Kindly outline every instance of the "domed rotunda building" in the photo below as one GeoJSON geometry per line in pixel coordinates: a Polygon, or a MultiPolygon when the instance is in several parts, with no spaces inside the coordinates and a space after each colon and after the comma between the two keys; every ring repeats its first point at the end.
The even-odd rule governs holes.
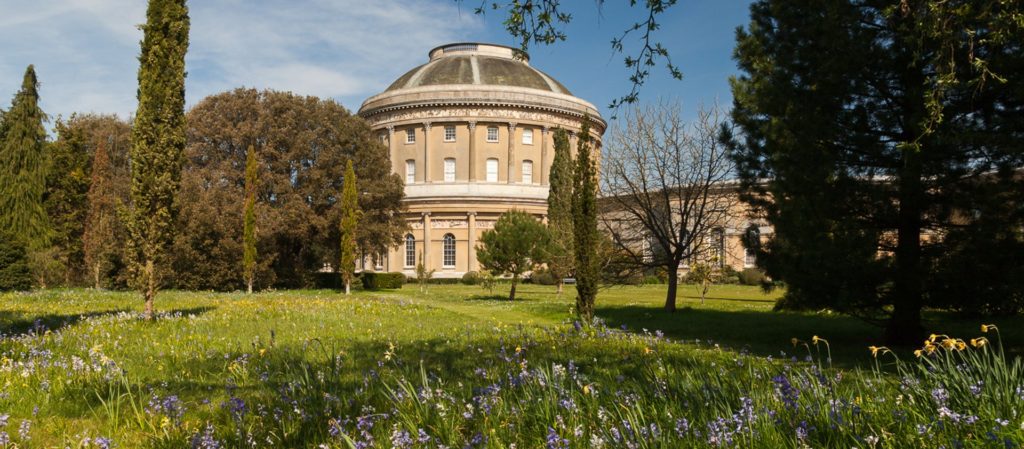
{"type": "Polygon", "coordinates": [[[553,131],[559,127],[570,131],[573,151],[584,116],[589,117],[594,145],[598,149],[606,124],[593,104],[573,96],[563,84],[529,65],[529,56],[515,48],[481,43],[455,43],[431,49],[428,62],[405,73],[381,93],[366,100],[358,112],[378,134],[389,149],[392,170],[405,180],[404,214],[410,228],[401,245],[364,266],[375,271],[404,272],[411,277],[420,261],[439,278],[461,277],[465,272],[480,270],[474,253],[480,233],[492,227],[501,214],[512,209],[527,211],[542,220],[546,218],[549,172],[554,155],[553,131]]]}

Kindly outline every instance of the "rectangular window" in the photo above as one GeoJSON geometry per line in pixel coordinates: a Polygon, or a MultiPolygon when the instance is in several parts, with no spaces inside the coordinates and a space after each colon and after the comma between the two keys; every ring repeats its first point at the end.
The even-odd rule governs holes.
{"type": "Polygon", "coordinates": [[[444,142],[454,142],[456,139],[455,126],[451,125],[446,125],[444,128],[444,142]]]}
{"type": "Polygon", "coordinates": [[[414,237],[410,234],[405,237],[405,262],[404,267],[409,268],[415,266],[416,262],[416,254],[415,241],[414,237]]]}
{"type": "Polygon", "coordinates": [[[746,248],[745,253],[744,264],[745,268],[751,268],[755,267],[756,263],[756,252],[750,248],[746,248]]]}
{"type": "Polygon", "coordinates": [[[406,144],[411,144],[415,143],[415,129],[409,128],[411,129],[406,129],[406,144]]]}
{"type": "Polygon", "coordinates": [[[489,126],[487,129],[487,141],[490,142],[498,142],[498,127],[494,126],[489,126]]]}
{"type": "Polygon", "coordinates": [[[455,182],[456,160],[453,158],[445,158],[444,161],[444,182],[455,182]]]}
{"type": "Polygon", "coordinates": [[[523,130],[522,139],[522,143],[526,145],[532,145],[533,143],[533,130],[531,129],[525,129],[523,130]]]}
{"type": "Polygon", "coordinates": [[[406,160],[406,185],[415,183],[415,175],[416,167],[415,160],[406,160]]]}
{"type": "Polygon", "coordinates": [[[498,182],[498,159],[494,158],[490,158],[486,160],[486,182],[498,182]]]}
{"type": "Polygon", "coordinates": [[[522,183],[527,184],[532,184],[533,182],[532,174],[533,168],[533,163],[529,160],[525,160],[522,164],[522,183]]]}

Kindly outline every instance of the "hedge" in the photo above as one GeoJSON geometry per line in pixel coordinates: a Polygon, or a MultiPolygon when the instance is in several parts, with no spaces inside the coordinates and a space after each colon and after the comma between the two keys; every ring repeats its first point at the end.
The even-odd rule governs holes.
{"type": "Polygon", "coordinates": [[[361,277],[364,289],[368,290],[391,289],[397,289],[402,287],[406,280],[405,274],[398,272],[387,272],[383,273],[371,272],[363,272],[361,277]]]}

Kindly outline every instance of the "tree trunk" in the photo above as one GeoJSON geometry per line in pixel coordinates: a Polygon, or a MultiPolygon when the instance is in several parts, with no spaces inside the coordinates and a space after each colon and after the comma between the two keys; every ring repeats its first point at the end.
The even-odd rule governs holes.
{"type": "Polygon", "coordinates": [[[515,298],[516,288],[518,280],[518,274],[514,274],[512,278],[511,285],[509,300],[514,302],[515,298]]]}
{"type": "Polygon", "coordinates": [[[922,296],[921,273],[921,202],[923,195],[921,172],[920,150],[908,149],[904,151],[904,165],[899,182],[900,192],[900,202],[897,243],[895,254],[895,265],[896,273],[893,292],[893,313],[889,321],[885,334],[886,342],[894,345],[919,343],[924,334],[924,330],[921,324],[922,296]]]}
{"type": "Polygon", "coordinates": [[[678,282],[678,264],[673,262],[673,267],[669,268],[668,273],[668,287],[664,309],[668,312],[676,312],[676,301],[678,282]]]}
{"type": "Polygon", "coordinates": [[[351,282],[348,280],[346,280],[344,284],[345,290],[345,295],[350,295],[350,288],[351,282]]]}
{"type": "Polygon", "coordinates": [[[556,292],[559,296],[563,293],[563,289],[564,285],[563,278],[559,278],[557,282],[557,288],[556,292]]]}
{"type": "Polygon", "coordinates": [[[253,282],[251,278],[247,281],[247,294],[250,294],[250,296],[253,292],[253,282]]]}
{"type": "Polygon", "coordinates": [[[153,320],[154,316],[154,300],[156,292],[155,267],[152,260],[147,260],[144,269],[145,270],[144,279],[145,284],[143,288],[144,292],[145,307],[144,310],[144,318],[147,320],[153,320]]]}
{"type": "Polygon", "coordinates": [[[95,263],[93,268],[94,282],[94,289],[98,291],[101,287],[100,275],[101,267],[100,263],[95,263]]]}

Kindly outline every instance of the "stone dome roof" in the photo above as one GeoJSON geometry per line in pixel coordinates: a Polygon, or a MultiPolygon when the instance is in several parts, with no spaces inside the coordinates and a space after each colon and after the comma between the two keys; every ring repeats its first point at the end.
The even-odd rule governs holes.
{"type": "Polygon", "coordinates": [[[388,87],[385,92],[419,87],[449,85],[508,86],[534,89],[562,94],[571,95],[568,89],[550,76],[530,66],[528,55],[520,50],[509,47],[488,44],[468,43],[456,43],[438,47],[430,51],[430,61],[407,72],[388,87]]]}

